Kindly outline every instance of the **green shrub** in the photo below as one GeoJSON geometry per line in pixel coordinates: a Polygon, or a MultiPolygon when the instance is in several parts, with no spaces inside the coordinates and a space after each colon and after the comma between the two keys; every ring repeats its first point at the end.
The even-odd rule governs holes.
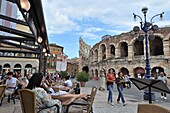
{"type": "Polygon", "coordinates": [[[82,82],[87,82],[89,79],[89,74],[83,71],[84,72],[79,72],[76,77],[77,81],[82,82]]]}
{"type": "Polygon", "coordinates": [[[66,71],[61,71],[61,77],[62,79],[66,77],[68,74],[66,71]]]}

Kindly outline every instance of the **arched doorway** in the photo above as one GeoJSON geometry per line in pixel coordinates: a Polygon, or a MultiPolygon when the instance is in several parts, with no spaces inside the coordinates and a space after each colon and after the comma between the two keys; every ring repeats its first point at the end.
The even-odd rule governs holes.
{"type": "Polygon", "coordinates": [[[17,71],[15,72],[20,72],[21,74],[21,65],[20,64],[16,64],[14,67],[14,72],[17,71]]]}
{"type": "Polygon", "coordinates": [[[92,77],[94,77],[94,72],[92,68],[92,77]]]}
{"type": "Polygon", "coordinates": [[[149,41],[150,47],[150,54],[151,56],[164,55],[163,46],[163,38],[162,40],[159,36],[155,36],[155,39],[153,41],[149,41]]]}
{"type": "Polygon", "coordinates": [[[0,64],[0,74],[2,74],[2,66],[0,64]]]}
{"type": "Polygon", "coordinates": [[[110,57],[115,56],[115,46],[113,45],[108,46],[110,47],[110,57]]]}
{"type": "Polygon", "coordinates": [[[121,42],[119,48],[120,46],[120,57],[127,57],[128,55],[128,44],[125,42],[121,42]]]}
{"type": "Polygon", "coordinates": [[[127,68],[123,67],[120,69],[120,73],[121,72],[125,75],[129,75],[129,72],[127,68]]]}
{"type": "Polygon", "coordinates": [[[98,71],[99,70],[95,69],[95,75],[94,79],[97,80],[98,80],[98,71]]]}
{"type": "Polygon", "coordinates": [[[10,64],[6,63],[3,67],[3,73],[5,70],[10,71],[10,66],[11,68],[10,64]]]}
{"type": "Polygon", "coordinates": [[[105,60],[106,58],[106,47],[103,43],[101,46],[101,54],[102,60],[105,60]]]}
{"type": "Polygon", "coordinates": [[[25,67],[24,73],[24,77],[27,73],[32,73],[32,65],[31,64],[27,64],[25,67]]]}
{"type": "Polygon", "coordinates": [[[115,69],[111,68],[109,70],[108,68],[108,73],[109,73],[111,69],[112,69],[115,74],[115,69]]]}
{"type": "Polygon", "coordinates": [[[157,78],[158,77],[160,72],[164,72],[164,69],[162,67],[158,66],[154,67],[151,69],[151,77],[157,78]]]}
{"type": "Polygon", "coordinates": [[[134,56],[140,55],[144,55],[144,48],[143,41],[136,40],[133,47],[134,52],[134,56]]]}
{"type": "Polygon", "coordinates": [[[82,71],[85,71],[87,74],[89,71],[89,70],[88,66],[83,66],[82,71]]]}
{"type": "Polygon", "coordinates": [[[138,67],[134,68],[134,77],[137,78],[139,77],[137,76],[143,77],[145,73],[145,69],[141,67],[138,67]]]}

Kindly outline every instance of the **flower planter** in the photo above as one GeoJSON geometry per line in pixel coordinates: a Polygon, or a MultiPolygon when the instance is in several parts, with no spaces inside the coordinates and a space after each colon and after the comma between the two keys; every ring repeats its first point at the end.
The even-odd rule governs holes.
{"type": "Polygon", "coordinates": [[[87,82],[80,82],[81,87],[85,87],[86,83],[87,82]]]}

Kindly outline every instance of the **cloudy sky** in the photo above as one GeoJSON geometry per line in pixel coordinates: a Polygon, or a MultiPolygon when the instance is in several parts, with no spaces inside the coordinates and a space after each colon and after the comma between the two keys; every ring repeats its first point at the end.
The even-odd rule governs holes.
{"type": "Polygon", "coordinates": [[[101,40],[101,37],[107,34],[110,35],[117,35],[132,30],[134,25],[139,25],[140,20],[134,21],[133,17],[133,13],[140,15],[143,19],[143,15],[141,11],[142,7],[148,7],[147,20],[150,21],[151,17],[164,11],[164,17],[162,22],[159,17],[155,18],[154,21],[159,27],[170,26],[170,7],[169,9],[170,0],[42,0],[43,7],[48,36],[50,43],[56,43],[56,44],[64,47],[64,53],[68,55],[69,58],[78,57],[79,39],[81,36],[83,40],[92,47],[93,45],[101,40]]]}

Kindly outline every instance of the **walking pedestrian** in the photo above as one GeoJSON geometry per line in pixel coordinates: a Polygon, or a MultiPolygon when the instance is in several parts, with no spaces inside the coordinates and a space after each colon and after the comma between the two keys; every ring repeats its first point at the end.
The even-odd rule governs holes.
{"type": "Polygon", "coordinates": [[[112,105],[113,106],[114,106],[113,99],[112,100],[113,92],[113,87],[115,79],[115,75],[113,71],[113,69],[109,69],[109,71],[106,77],[107,83],[107,90],[109,91],[108,94],[108,103],[112,105]]]}
{"type": "Polygon", "coordinates": [[[119,103],[121,98],[122,102],[124,107],[126,105],[123,93],[123,87],[125,83],[123,76],[124,76],[122,72],[119,72],[118,74],[118,78],[117,76],[115,83],[116,81],[117,87],[117,89],[119,93],[118,95],[117,102],[118,103],[119,103]]]}
{"type": "MultiPolygon", "coordinates": [[[[160,80],[162,80],[165,84],[166,86],[167,84],[167,78],[164,72],[160,72],[160,73],[157,79],[160,80]]],[[[164,98],[166,101],[167,98],[166,93],[161,93],[161,98],[164,98]]]]}

